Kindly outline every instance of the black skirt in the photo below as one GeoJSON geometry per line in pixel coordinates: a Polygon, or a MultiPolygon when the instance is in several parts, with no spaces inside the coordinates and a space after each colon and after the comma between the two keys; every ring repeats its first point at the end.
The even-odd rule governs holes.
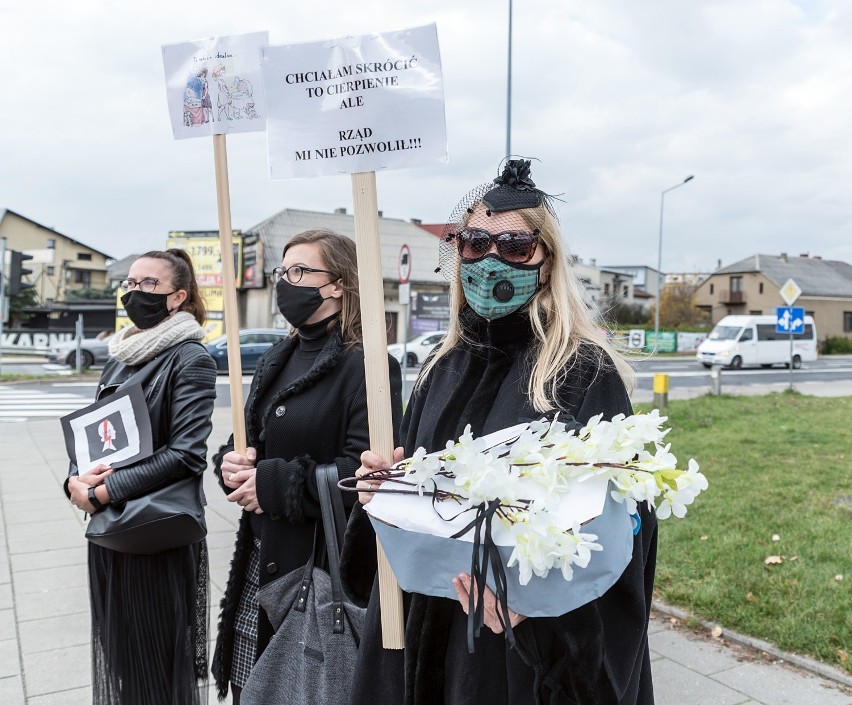
{"type": "Polygon", "coordinates": [[[152,555],[135,555],[120,553],[89,543],[89,574],[92,627],[92,681],[94,705],[205,705],[207,701],[207,641],[208,619],[207,599],[208,567],[206,540],[195,544],[152,555]]]}

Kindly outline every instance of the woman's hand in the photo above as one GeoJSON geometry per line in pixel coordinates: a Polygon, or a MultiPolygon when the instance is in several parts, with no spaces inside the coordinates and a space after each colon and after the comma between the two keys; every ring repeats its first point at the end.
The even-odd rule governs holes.
{"type": "Polygon", "coordinates": [[[96,486],[103,483],[104,479],[113,473],[113,469],[108,465],[100,464],[82,475],[77,476],[80,481],[88,486],[96,486]]]}
{"type": "MultiPolygon", "coordinates": [[[[375,471],[381,469],[386,469],[388,465],[387,461],[379,455],[368,450],[363,452],[361,456],[361,466],[355,473],[356,477],[365,479],[360,479],[356,485],[357,489],[373,489],[379,487],[383,481],[378,477],[366,477],[375,471]]],[[[373,493],[369,492],[360,492],[358,498],[361,504],[366,504],[373,498],[373,493]]],[[[404,457],[404,448],[398,447],[393,452],[394,463],[401,461],[404,457]]]]}
{"type": "MultiPolygon", "coordinates": [[[[484,624],[496,634],[500,634],[504,631],[497,613],[497,601],[492,591],[486,585],[484,596],[484,624]]],[[[469,599],[472,581],[468,574],[462,573],[452,581],[458,597],[465,614],[469,613],[469,599]]],[[[513,628],[527,618],[509,609],[508,612],[510,623],[513,628]]],[[[474,598],[474,606],[476,606],[478,597],[475,593],[474,598]]]]}
{"type": "Polygon", "coordinates": [[[244,456],[234,451],[228,452],[223,458],[221,466],[221,474],[225,486],[231,489],[236,489],[244,482],[248,475],[238,475],[243,471],[255,469],[256,455],[256,449],[252,447],[248,447],[244,456]],[[242,476],[242,480],[237,478],[242,476]]]}
{"type": "Polygon", "coordinates": [[[88,499],[88,490],[90,485],[85,482],[78,476],[71,476],[68,480],[68,490],[70,494],[70,501],[74,506],[91,515],[96,511],[88,499]]]}
{"type": "Polygon", "coordinates": [[[231,475],[230,480],[237,489],[236,489],[228,495],[228,500],[239,504],[245,511],[259,514],[264,513],[258,502],[256,487],[256,467],[241,470],[231,475]]]}

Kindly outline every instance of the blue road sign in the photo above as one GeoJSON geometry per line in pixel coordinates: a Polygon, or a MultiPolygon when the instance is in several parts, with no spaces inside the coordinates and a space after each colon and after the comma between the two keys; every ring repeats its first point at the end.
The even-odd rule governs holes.
{"type": "Polygon", "coordinates": [[[776,333],[800,334],[804,333],[805,308],[801,307],[776,307],[776,333]]]}

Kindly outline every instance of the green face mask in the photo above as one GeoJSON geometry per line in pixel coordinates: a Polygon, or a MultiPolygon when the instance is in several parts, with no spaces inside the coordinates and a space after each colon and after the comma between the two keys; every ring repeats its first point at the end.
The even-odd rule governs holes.
{"type": "Polygon", "coordinates": [[[519,309],[529,301],[539,288],[539,278],[542,262],[534,265],[512,264],[506,263],[495,254],[491,254],[472,263],[461,262],[461,278],[463,290],[468,303],[477,314],[490,321],[503,317],[519,309]]]}

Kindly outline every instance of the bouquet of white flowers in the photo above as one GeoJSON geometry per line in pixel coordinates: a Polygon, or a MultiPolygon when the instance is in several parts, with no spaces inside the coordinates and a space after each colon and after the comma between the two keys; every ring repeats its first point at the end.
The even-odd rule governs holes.
{"type": "Polygon", "coordinates": [[[500,592],[508,574],[515,575],[523,589],[512,589],[507,605],[526,616],[552,616],[563,614],[601,595],[616,582],[632,555],[632,534],[639,531],[637,504],[646,501],[659,518],[682,517],[699,492],[707,488],[707,481],[693,458],[683,471],[664,440],[666,419],[656,410],[648,414],[618,415],[608,422],[594,416],[583,428],[569,428],[558,420],[524,424],[476,439],[468,427],[460,439],[448,442],[445,450],[429,455],[421,448],[389,470],[376,472],[384,482],[366,508],[402,587],[409,591],[454,598],[450,579],[471,564],[470,542],[474,543],[471,573],[500,592]],[[495,578],[487,581],[489,563],[495,578]],[[468,556],[459,566],[460,550],[468,556]]]}

